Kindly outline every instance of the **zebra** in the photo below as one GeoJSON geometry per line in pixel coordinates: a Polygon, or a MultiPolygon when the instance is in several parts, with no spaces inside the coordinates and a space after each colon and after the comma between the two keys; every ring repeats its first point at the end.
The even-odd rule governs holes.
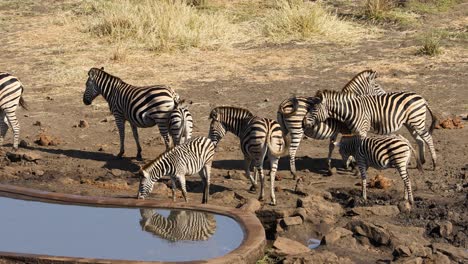
{"type": "MultiPolygon", "coordinates": [[[[170,114],[168,128],[169,126],[169,132],[173,140],[174,146],[176,146],[184,143],[191,139],[192,135],[193,125],[193,119],[191,114],[186,103],[182,100],[177,106],[170,114]]],[[[191,102],[187,103],[191,105],[191,102]]]]}
{"type": "Polygon", "coordinates": [[[16,150],[18,149],[19,141],[19,136],[20,128],[18,120],[17,121],[16,111],[18,104],[26,110],[28,110],[27,105],[22,95],[23,95],[24,88],[22,84],[18,78],[8,73],[4,72],[0,72],[0,146],[3,145],[3,141],[6,134],[10,126],[13,131],[13,149],[16,150]]]}
{"type": "Polygon", "coordinates": [[[259,173],[261,186],[260,191],[259,200],[263,200],[264,194],[264,185],[263,162],[267,154],[270,161],[271,205],[276,205],[276,200],[274,190],[275,177],[278,165],[279,158],[285,154],[288,142],[285,141],[280,125],[274,120],[255,116],[247,109],[237,107],[221,106],[211,110],[209,118],[211,119],[209,134],[210,138],[216,146],[228,131],[234,134],[240,139],[241,148],[244,155],[246,176],[249,178],[252,184],[251,191],[255,191],[257,182],[257,173],[259,173]],[[253,162],[254,168],[254,173],[255,179],[251,176],[250,167],[253,162]]]}
{"type": "Polygon", "coordinates": [[[350,93],[340,93],[333,91],[320,91],[319,89],[315,97],[309,98],[308,101],[315,106],[305,116],[303,122],[304,127],[310,127],[329,118],[345,123],[352,132],[363,137],[367,136],[368,131],[372,129],[376,134],[383,135],[387,135],[397,131],[404,125],[409,131],[417,142],[419,149],[419,158],[422,164],[425,164],[424,151],[424,142],[428,145],[432,158],[434,171],[436,167],[436,155],[432,137],[432,133],[437,120],[427,102],[422,96],[412,92],[396,92],[379,95],[368,95],[356,96],[350,93]],[[432,117],[432,122],[428,131],[426,128],[426,108],[432,117]]]}
{"type": "Polygon", "coordinates": [[[142,218],[140,221],[140,225],[143,230],[151,233],[159,237],[173,242],[180,241],[205,241],[212,237],[215,232],[217,227],[215,218],[213,214],[203,212],[186,210],[171,210],[168,217],[165,217],[157,213],[157,211],[153,209],[140,209],[140,213],[142,218]]]}
{"type": "Polygon", "coordinates": [[[415,156],[418,171],[423,172],[422,166],[421,162],[415,154],[415,151],[407,139],[400,135],[393,135],[369,137],[362,137],[358,135],[350,136],[343,135],[340,142],[333,143],[339,147],[339,151],[342,157],[343,161],[349,161],[350,156],[354,157],[361,175],[362,185],[362,196],[365,201],[367,198],[366,188],[367,170],[369,166],[378,169],[385,169],[391,167],[396,168],[404,182],[404,199],[412,204],[414,203],[414,200],[407,168],[411,158],[411,151],[415,156]]]}
{"type": "MultiPolygon", "coordinates": [[[[350,132],[346,125],[333,119],[329,119],[314,126],[304,129],[302,125],[302,121],[308,110],[312,107],[305,96],[299,96],[286,99],[280,104],[277,113],[277,119],[281,126],[285,135],[290,133],[291,141],[289,150],[290,162],[290,172],[296,180],[296,171],[295,160],[296,152],[305,133],[307,137],[319,140],[330,139],[328,158],[327,160],[329,173],[331,176],[331,156],[334,149],[334,144],[339,134],[348,134],[350,132]]],[[[341,90],[343,92],[353,93],[357,95],[371,94],[373,95],[386,94],[380,85],[376,83],[377,73],[372,70],[364,70],[353,77],[341,90]]]]}
{"type": "Polygon", "coordinates": [[[186,187],[186,181],[185,176],[199,173],[201,177],[204,188],[202,203],[208,203],[209,193],[211,166],[215,150],[215,144],[209,138],[203,137],[196,137],[183,144],[175,147],[163,153],[154,160],[142,167],[139,172],[140,176],[140,181],[137,199],[143,199],[152,191],[154,183],[163,176],[169,175],[172,183],[172,198],[175,202],[176,179],[180,182],[182,192],[185,202],[188,202],[186,187]]]}
{"type": "Polygon", "coordinates": [[[117,157],[122,158],[124,153],[125,126],[125,122],[129,120],[137,147],[137,159],[142,160],[142,149],[139,142],[138,127],[150,127],[157,125],[164,140],[166,146],[166,150],[170,148],[170,143],[168,135],[168,119],[171,111],[175,108],[179,101],[179,96],[174,90],[169,87],[164,85],[142,86],[134,86],[126,83],[119,78],[104,71],[104,68],[91,68],[88,73],[88,78],[86,84],[86,88],[83,97],[83,101],[85,105],[90,105],[98,95],[102,95],[108,103],[110,110],[114,116],[120,137],[120,150],[117,157]]]}

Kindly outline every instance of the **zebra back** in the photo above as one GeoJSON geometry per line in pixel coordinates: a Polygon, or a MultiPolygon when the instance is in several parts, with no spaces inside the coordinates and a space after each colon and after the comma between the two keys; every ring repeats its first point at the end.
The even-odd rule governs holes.
{"type": "Polygon", "coordinates": [[[217,227],[214,215],[209,213],[185,210],[186,211],[172,210],[167,218],[159,214],[153,209],[140,209],[140,213],[142,217],[140,224],[143,230],[147,231],[157,236],[173,242],[186,240],[193,241],[199,241],[208,240],[215,232],[217,227]]]}
{"type": "Polygon", "coordinates": [[[220,106],[222,107],[217,107],[211,110],[209,117],[211,120],[209,135],[210,139],[217,144],[221,139],[224,135],[226,131],[230,132],[234,134],[240,138],[245,130],[245,128],[248,123],[255,116],[248,110],[240,107],[220,106]]]}
{"type": "Polygon", "coordinates": [[[179,145],[184,143],[191,139],[192,135],[193,127],[193,119],[191,114],[188,108],[188,106],[183,100],[177,104],[177,105],[171,113],[169,119],[169,131],[174,142],[174,145],[179,145]]]}
{"type": "Polygon", "coordinates": [[[379,84],[374,80],[378,77],[376,72],[372,70],[364,70],[355,76],[343,87],[341,91],[347,93],[352,93],[356,95],[374,95],[385,94],[385,92],[379,84]]]}
{"type": "Polygon", "coordinates": [[[28,110],[27,104],[23,98],[22,95],[24,91],[24,87],[18,78],[6,72],[0,72],[0,109],[12,109],[12,110],[16,109],[16,106],[19,105],[26,110],[28,110]]]}

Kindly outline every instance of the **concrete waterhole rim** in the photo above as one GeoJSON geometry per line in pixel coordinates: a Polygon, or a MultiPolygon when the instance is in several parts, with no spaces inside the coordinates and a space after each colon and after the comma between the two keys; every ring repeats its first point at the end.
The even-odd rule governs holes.
{"type": "Polygon", "coordinates": [[[206,204],[201,204],[177,202],[170,202],[147,199],[145,200],[140,200],[132,198],[119,198],[87,196],[51,192],[4,184],[0,184],[0,197],[69,205],[84,205],[97,207],[132,208],[147,208],[166,209],[193,210],[222,215],[232,218],[240,225],[244,233],[244,237],[239,247],[222,256],[205,260],[177,262],[145,261],[127,260],[102,259],[79,257],[56,256],[48,255],[7,252],[0,251],[0,259],[23,261],[30,263],[186,263],[190,264],[195,263],[254,263],[263,256],[266,243],[266,238],[264,229],[260,221],[254,214],[235,208],[230,208],[206,204]]]}

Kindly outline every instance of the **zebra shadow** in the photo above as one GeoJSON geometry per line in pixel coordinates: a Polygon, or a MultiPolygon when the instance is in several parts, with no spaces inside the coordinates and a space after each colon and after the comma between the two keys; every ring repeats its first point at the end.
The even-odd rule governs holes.
{"type": "MultiPolygon", "coordinates": [[[[204,189],[203,190],[203,185],[199,176],[197,175],[193,175],[191,176],[187,176],[186,179],[186,187],[188,192],[193,193],[203,193],[204,189]]],[[[228,191],[227,190],[231,191],[232,189],[227,187],[211,183],[210,184],[210,195],[211,195],[218,192],[228,191]]],[[[166,184],[170,189],[171,187],[171,179],[166,176],[162,178],[157,181],[166,184]]],[[[180,188],[180,183],[176,181],[177,188],[180,188]]]]}
{"type": "Polygon", "coordinates": [[[105,162],[103,168],[110,169],[118,169],[133,172],[137,172],[139,169],[138,163],[130,158],[126,157],[122,158],[121,159],[112,154],[103,152],[98,152],[81,150],[73,149],[56,149],[46,148],[34,146],[28,146],[23,148],[34,151],[39,151],[51,154],[58,155],[63,155],[71,158],[75,158],[79,159],[100,161],[105,162]]]}
{"type": "MultiPolygon", "coordinates": [[[[311,158],[307,156],[296,158],[296,169],[299,171],[307,171],[318,174],[328,175],[327,158],[311,158]]],[[[245,160],[217,160],[213,162],[213,168],[229,170],[245,170],[245,160]]],[[[278,171],[284,171],[286,172],[290,170],[289,158],[281,158],[278,165],[278,171]]],[[[332,159],[331,162],[332,167],[336,167],[338,171],[347,171],[344,169],[344,165],[341,159],[332,159]]],[[[263,170],[269,170],[270,166],[268,161],[265,161],[263,165],[263,170]]]]}

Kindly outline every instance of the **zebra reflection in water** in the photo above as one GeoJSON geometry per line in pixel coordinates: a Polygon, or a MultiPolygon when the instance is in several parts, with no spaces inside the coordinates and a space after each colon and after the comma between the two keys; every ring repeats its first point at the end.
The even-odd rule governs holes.
{"type": "Polygon", "coordinates": [[[140,223],[143,230],[151,233],[161,238],[174,242],[183,240],[198,241],[208,240],[216,231],[216,221],[213,214],[201,212],[185,210],[172,210],[167,218],[161,215],[154,209],[140,209],[141,218],[140,223]]]}

